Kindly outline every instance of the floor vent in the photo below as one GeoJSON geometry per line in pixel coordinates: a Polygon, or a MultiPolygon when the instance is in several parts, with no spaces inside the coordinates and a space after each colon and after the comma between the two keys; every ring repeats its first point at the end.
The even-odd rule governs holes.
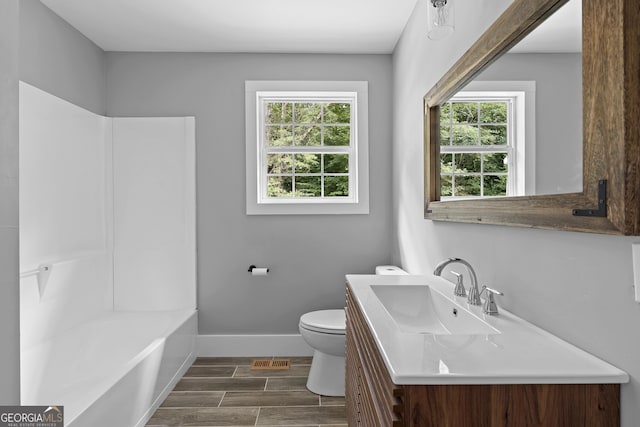
{"type": "Polygon", "coordinates": [[[290,359],[256,359],[252,361],[251,370],[286,370],[290,368],[291,364],[290,359]]]}

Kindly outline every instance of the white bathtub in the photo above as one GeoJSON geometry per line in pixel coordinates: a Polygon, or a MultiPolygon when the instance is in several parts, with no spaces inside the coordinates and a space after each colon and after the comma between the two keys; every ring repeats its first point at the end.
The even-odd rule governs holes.
{"type": "Polygon", "coordinates": [[[194,310],[156,312],[111,312],[92,321],[71,329],[24,352],[22,362],[30,367],[22,372],[28,376],[22,379],[23,388],[22,405],[64,405],[65,426],[80,427],[126,427],[143,426],[192,363],[196,356],[197,314],[194,310]]]}

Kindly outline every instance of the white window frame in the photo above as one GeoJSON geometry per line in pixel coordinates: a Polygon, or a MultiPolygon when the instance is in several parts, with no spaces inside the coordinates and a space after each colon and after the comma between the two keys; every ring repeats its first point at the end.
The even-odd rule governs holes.
{"type": "Polygon", "coordinates": [[[251,215],[306,214],[369,214],[368,149],[368,83],[361,81],[245,81],[246,142],[246,214],[251,215]],[[264,142],[264,104],[271,101],[282,102],[346,102],[351,104],[350,146],[325,146],[269,147],[264,142]],[[267,197],[267,155],[272,153],[295,154],[303,152],[349,154],[349,197],[267,197]]]}
{"type": "MultiPolygon", "coordinates": [[[[466,147],[462,146],[449,147],[441,146],[441,153],[464,153],[468,152],[479,153],[506,152],[508,160],[508,177],[507,196],[518,196],[535,194],[535,81],[473,81],[453,97],[451,101],[463,102],[492,101],[507,101],[511,110],[508,120],[508,143],[504,150],[496,150],[479,146],[470,150],[466,147]]],[[[495,196],[441,196],[442,201],[495,196]]]]}

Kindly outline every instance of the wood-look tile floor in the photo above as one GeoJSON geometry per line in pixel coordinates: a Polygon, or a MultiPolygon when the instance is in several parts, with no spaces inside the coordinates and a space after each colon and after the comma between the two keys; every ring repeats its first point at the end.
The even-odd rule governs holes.
{"type": "Polygon", "coordinates": [[[287,370],[251,370],[251,361],[256,358],[240,357],[229,357],[213,358],[203,357],[196,360],[192,366],[148,422],[146,427],[166,427],[189,426],[195,427],[226,426],[288,426],[311,427],[347,427],[344,398],[319,396],[310,392],[305,388],[311,362],[311,357],[291,357],[291,367],[287,370]]]}

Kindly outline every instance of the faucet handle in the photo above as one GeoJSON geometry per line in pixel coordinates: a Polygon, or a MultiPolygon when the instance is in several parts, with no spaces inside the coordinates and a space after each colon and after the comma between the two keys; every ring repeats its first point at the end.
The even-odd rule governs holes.
{"type": "Polygon", "coordinates": [[[504,293],[488,287],[483,285],[480,295],[486,291],[487,295],[483,305],[483,313],[491,315],[496,315],[499,313],[497,305],[495,302],[494,295],[499,295],[503,297],[504,293]]]}
{"type": "Polygon", "coordinates": [[[463,275],[454,271],[449,271],[454,275],[455,275],[457,279],[457,283],[454,290],[454,295],[457,296],[466,296],[466,290],[463,283],[463,275]]]}

